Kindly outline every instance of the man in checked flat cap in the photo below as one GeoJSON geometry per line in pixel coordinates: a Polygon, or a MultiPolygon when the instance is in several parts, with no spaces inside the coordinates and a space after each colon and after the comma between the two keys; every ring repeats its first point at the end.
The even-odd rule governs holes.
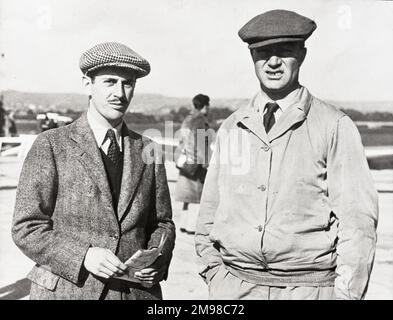
{"type": "Polygon", "coordinates": [[[159,281],[166,279],[174,245],[175,231],[164,163],[160,156],[154,153],[155,148],[149,148],[153,142],[128,128],[123,119],[133,96],[137,79],[146,76],[150,71],[150,64],[134,51],[122,44],[116,43],[102,43],[84,52],[80,60],[80,67],[83,74],[83,83],[89,97],[88,111],[70,125],[46,131],[38,136],[25,160],[18,187],[12,230],[13,239],[19,248],[36,263],[28,277],[32,282],[30,299],[104,299],[109,300],[162,299],[159,281]],[[139,283],[116,279],[125,275],[127,266],[123,263],[140,249],[149,249],[158,247],[163,236],[167,237],[162,249],[162,255],[151,265],[134,274],[139,283]]]}
{"type": "Polygon", "coordinates": [[[364,153],[359,133],[350,118],[336,108],[313,96],[299,81],[299,70],[306,56],[305,40],[317,29],[315,22],[294,12],[282,10],[273,10],[254,17],[239,30],[239,37],[248,44],[260,88],[247,107],[239,109],[223,122],[217,136],[216,144],[203,190],[196,233],[196,247],[202,266],[200,275],[208,282],[210,299],[363,299],[366,293],[375,254],[378,199],[364,153]]]}

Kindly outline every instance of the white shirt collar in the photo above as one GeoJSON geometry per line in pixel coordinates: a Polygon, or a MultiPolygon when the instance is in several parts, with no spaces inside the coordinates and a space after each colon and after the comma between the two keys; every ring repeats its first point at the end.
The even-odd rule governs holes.
{"type": "Polygon", "coordinates": [[[118,125],[114,128],[97,112],[93,108],[95,107],[89,106],[87,113],[87,120],[93,132],[96,141],[99,148],[101,148],[107,155],[107,150],[110,143],[109,139],[104,141],[108,128],[114,131],[116,138],[118,144],[121,152],[122,152],[122,137],[121,132],[123,121],[118,125]]]}
{"type": "Polygon", "coordinates": [[[285,97],[276,101],[274,101],[264,96],[260,90],[258,93],[258,98],[257,111],[262,114],[264,113],[265,107],[267,103],[276,102],[279,106],[281,113],[285,112],[290,106],[300,102],[304,87],[300,86],[294,90],[289,94],[285,97]]]}

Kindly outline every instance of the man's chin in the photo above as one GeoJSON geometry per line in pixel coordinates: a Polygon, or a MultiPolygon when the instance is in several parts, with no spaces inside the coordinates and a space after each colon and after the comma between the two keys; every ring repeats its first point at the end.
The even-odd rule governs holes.
{"type": "Polygon", "coordinates": [[[270,81],[261,87],[265,87],[267,91],[278,92],[285,91],[285,90],[288,86],[288,84],[283,83],[280,81],[272,80],[270,81]]]}
{"type": "Polygon", "coordinates": [[[270,82],[267,84],[261,84],[261,89],[266,93],[270,95],[274,95],[285,96],[291,92],[293,90],[291,85],[281,83],[277,82],[270,82]]]}
{"type": "Polygon", "coordinates": [[[105,114],[104,117],[109,123],[114,124],[119,124],[122,120],[124,116],[125,113],[124,112],[116,111],[112,111],[112,112],[105,114]]]}

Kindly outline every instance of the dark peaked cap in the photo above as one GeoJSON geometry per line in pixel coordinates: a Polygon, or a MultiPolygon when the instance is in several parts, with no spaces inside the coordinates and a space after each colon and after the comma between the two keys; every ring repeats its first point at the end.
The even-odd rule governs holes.
{"type": "Polygon", "coordinates": [[[317,27],[315,21],[291,11],[283,10],[271,10],[273,11],[268,11],[253,18],[240,29],[238,33],[239,37],[245,42],[249,44],[249,49],[255,48],[281,42],[304,41],[310,36],[317,27]]]}
{"type": "Polygon", "coordinates": [[[131,71],[139,78],[146,76],[150,71],[150,65],[148,61],[128,47],[120,43],[112,42],[108,42],[106,43],[102,43],[95,46],[83,53],[80,59],[80,69],[85,74],[104,67],[116,67],[128,69],[131,71]]]}

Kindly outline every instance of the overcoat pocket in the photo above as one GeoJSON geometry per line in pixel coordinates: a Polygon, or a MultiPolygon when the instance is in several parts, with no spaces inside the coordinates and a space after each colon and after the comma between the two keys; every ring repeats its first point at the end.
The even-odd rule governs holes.
{"type": "Polygon", "coordinates": [[[27,276],[28,279],[37,284],[51,291],[55,290],[60,277],[60,276],[56,275],[40,266],[35,265],[32,269],[27,276]]]}

